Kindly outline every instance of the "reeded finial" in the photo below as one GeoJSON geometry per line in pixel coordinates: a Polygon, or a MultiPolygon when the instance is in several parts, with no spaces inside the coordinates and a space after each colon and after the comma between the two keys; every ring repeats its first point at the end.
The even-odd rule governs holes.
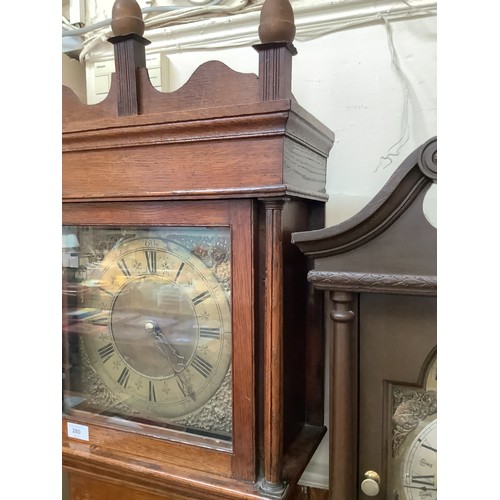
{"type": "Polygon", "coordinates": [[[292,43],[294,39],[296,30],[294,22],[294,14],[289,0],[266,0],[261,10],[259,30],[258,30],[261,43],[276,43],[283,42],[292,43]]]}
{"type": "Polygon", "coordinates": [[[115,36],[122,36],[131,34],[135,34],[141,36],[144,34],[145,27],[140,6],[135,0],[115,0],[112,10],[112,16],[111,27],[115,36]]]}

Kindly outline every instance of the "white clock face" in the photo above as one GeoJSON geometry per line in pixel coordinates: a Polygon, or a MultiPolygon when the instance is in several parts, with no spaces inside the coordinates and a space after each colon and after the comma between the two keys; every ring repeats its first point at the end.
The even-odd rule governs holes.
{"type": "Polygon", "coordinates": [[[437,418],[424,427],[415,438],[408,450],[404,464],[404,485],[405,498],[412,500],[420,499],[437,500],[437,418]]]}

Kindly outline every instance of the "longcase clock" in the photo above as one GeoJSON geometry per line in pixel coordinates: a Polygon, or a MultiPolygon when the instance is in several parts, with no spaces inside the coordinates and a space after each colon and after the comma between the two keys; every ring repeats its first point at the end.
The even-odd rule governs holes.
{"type": "Polygon", "coordinates": [[[307,282],[308,261],[291,241],[290,233],[324,227],[326,160],[333,143],[333,133],[297,104],[290,91],[294,31],[293,12],[288,2],[267,1],[263,7],[259,31],[262,43],[254,47],[259,57],[259,75],[237,73],[215,60],[201,65],[182,88],[172,93],[159,93],[150,84],[145,62],[144,24],[136,1],[116,0],[112,24],[116,67],[108,97],[98,105],[86,106],[67,88],[63,88],[63,382],[62,457],[71,499],[231,499],[288,498],[324,434],[323,413],[323,338],[320,294],[307,282]]]}
{"type": "Polygon", "coordinates": [[[307,278],[319,290],[324,290],[329,297],[328,326],[331,337],[330,366],[330,482],[329,495],[332,500],[364,500],[372,497],[387,500],[437,499],[437,334],[436,330],[437,290],[436,228],[428,221],[423,210],[424,197],[432,183],[437,181],[437,138],[432,138],[415,150],[397,169],[382,189],[364,209],[350,219],[332,227],[294,234],[291,239],[315,262],[307,278]]]}

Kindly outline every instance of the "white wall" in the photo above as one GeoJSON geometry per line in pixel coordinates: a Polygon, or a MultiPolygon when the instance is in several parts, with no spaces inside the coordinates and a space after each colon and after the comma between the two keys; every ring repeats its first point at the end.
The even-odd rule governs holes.
{"type": "Polygon", "coordinates": [[[296,44],[299,51],[294,68],[293,92],[299,102],[334,131],[337,137],[328,162],[327,187],[330,198],[327,207],[327,225],[334,224],[356,213],[377,193],[403,159],[423,142],[436,134],[436,17],[391,21],[393,45],[402,73],[393,67],[386,26],[383,22],[334,33],[309,42],[296,44]],[[403,136],[409,140],[397,152],[397,148],[391,149],[403,136]],[[390,152],[399,153],[388,160],[381,160],[390,152]],[[408,110],[406,120],[405,105],[408,110]]]}
{"type": "Polygon", "coordinates": [[[86,78],[85,66],[78,61],[69,57],[62,53],[62,84],[71,88],[82,102],[86,102],[87,97],[86,78]]]}
{"type": "MultiPolygon", "coordinates": [[[[327,225],[336,224],[357,213],[379,190],[404,158],[422,143],[436,134],[436,15],[432,13],[421,16],[392,19],[387,24],[381,19],[340,30],[338,25],[322,36],[309,35],[298,38],[295,43],[298,53],[294,60],[292,90],[299,104],[313,114],[336,133],[336,139],[328,162],[327,191],[330,196],[327,206],[327,225]]],[[[208,50],[202,47],[196,50],[178,40],[168,29],[162,42],[162,34],[156,33],[152,49],[165,52],[169,60],[169,90],[174,90],[183,84],[200,63],[214,59],[221,60],[236,71],[257,73],[258,55],[251,47],[252,41],[232,47],[208,50]]],[[[326,436],[302,478],[302,484],[321,487],[328,487],[328,458],[326,436]]],[[[103,45],[88,55],[87,66],[91,69],[95,61],[111,52],[103,45]]],[[[436,220],[436,191],[432,189],[429,196],[426,211],[431,220],[436,220]]],[[[101,16],[110,16],[112,0],[102,0],[101,16]]],[[[326,5],[316,18],[331,16],[333,7],[326,5]]],[[[92,1],[93,22],[98,21],[96,3],[92,1]]],[[[220,37],[222,41],[227,34],[227,27],[222,27],[220,37]]],[[[254,15],[251,21],[257,33],[258,19],[254,15]]],[[[301,17],[296,15],[297,27],[301,22],[301,17]]],[[[374,5],[381,2],[366,2],[374,5]]]]}
{"type": "MultiPolygon", "coordinates": [[[[335,224],[357,213],[381,188],[402,160],[423,142],[437,134],[436,129],[436,16],[390,21],[396,61],[402,72],[394,69],[386,25],[383,21],[368,25],[336,32],[304,42],[294,42],[299,54],[294,57],[292,91],[299,103],[336,133],[336,139],[328,161],[327,190],[330,198],[327,204],[327,225],[335,224]],[[398,153],[385,160],[389,153],[398,153]]],[[[168,53],[170,64],[170,89],[174,90],[183,84],[198,65],[210,59],[220,59],[236,71],[257,73],[258,69],[258,54],[249,46],[216,50],[168,53]]]]}

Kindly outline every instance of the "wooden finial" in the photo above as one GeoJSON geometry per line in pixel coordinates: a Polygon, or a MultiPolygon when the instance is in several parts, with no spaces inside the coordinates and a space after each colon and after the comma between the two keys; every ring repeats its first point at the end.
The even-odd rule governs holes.
{"type": "Polygon", "coordinates": [[[114,80],[116,84],[118,116],[128,116],[140,113],[140,89],[137,71],[146,68],[145,46],[151,43],[143,37],[145,26],[140,7],[135,0],[114,0],[111,25],[114,36],[107,40],[114,45],[115,61],[115,71],[114,80]]]}
{"type": "Polygon", "coordinates": [[[142,18],[142,13],[139,4],[134,0],[115,0],[112,10],[112,16],[111,27],[115,36],[123,36],[131,34],[135,34],[141,36],[144,34],[145,24],[142,18]]]}
{"type": "Polygon", "coordinates": [[[294,39],[296,31],[294,20],[294,14],[289,0],[266,0],[261,10],[259,30],[258,30],[261,43],[277,43],[281,42],[292,43],[294,39]]]}

